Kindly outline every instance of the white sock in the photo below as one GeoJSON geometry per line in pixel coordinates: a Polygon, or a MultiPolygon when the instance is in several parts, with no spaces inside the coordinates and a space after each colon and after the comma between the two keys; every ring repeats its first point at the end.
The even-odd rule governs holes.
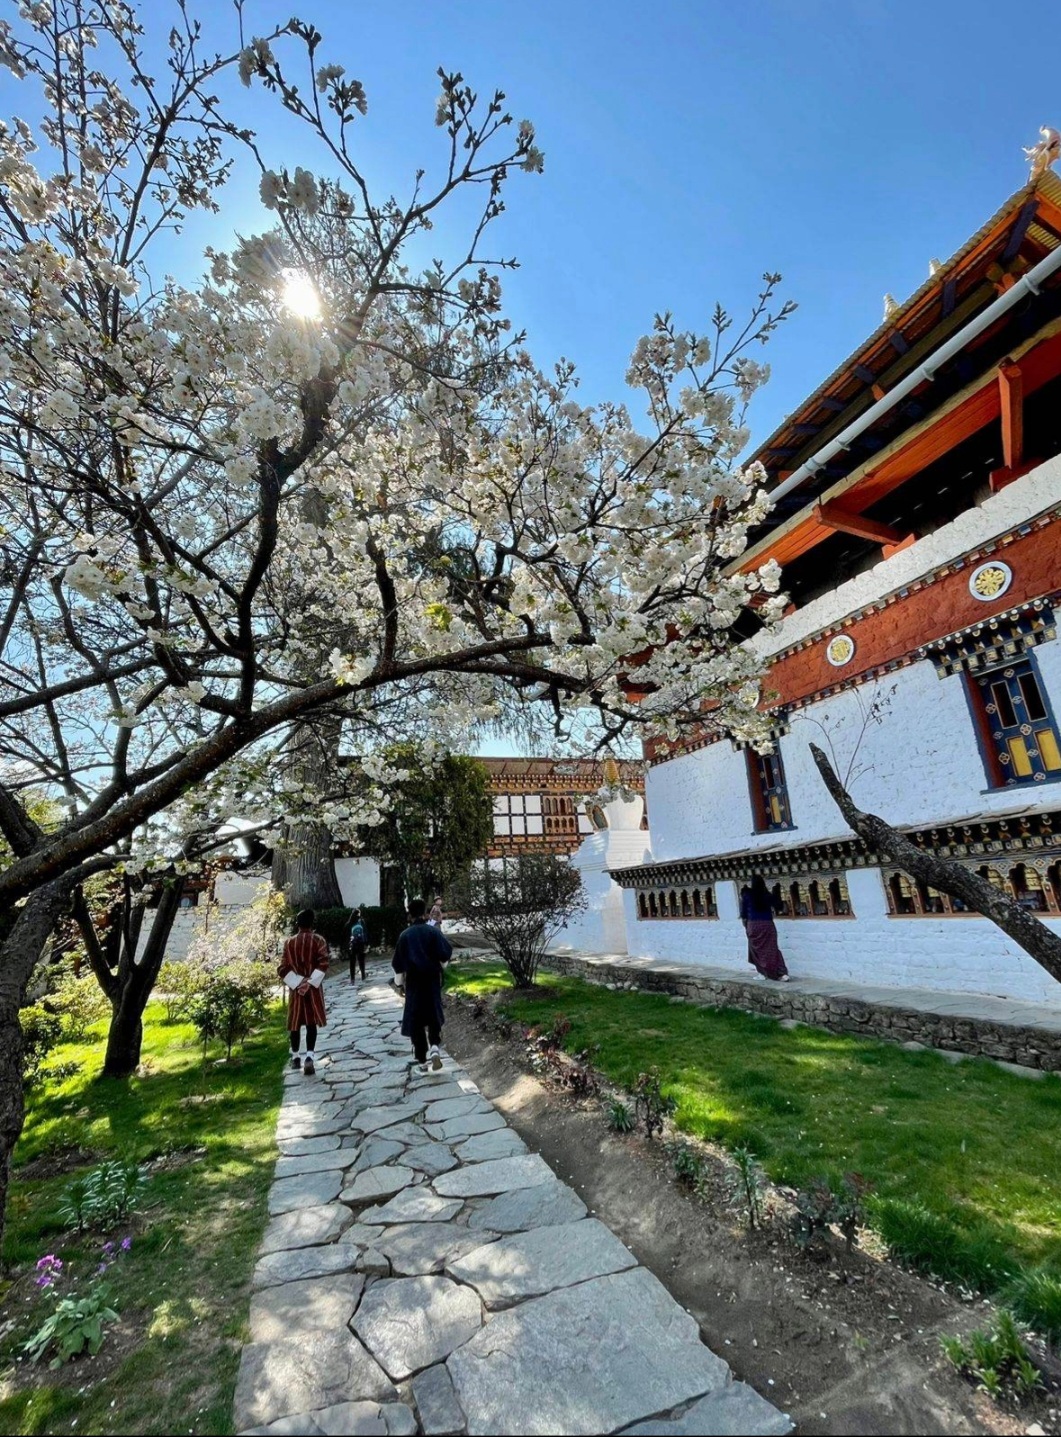
{"type": "Polygon", "coordinates": [[[313,1052],[306,1052],[306,1060],[311,1061],[315,1061],[315,1056],[313,1052]]]}

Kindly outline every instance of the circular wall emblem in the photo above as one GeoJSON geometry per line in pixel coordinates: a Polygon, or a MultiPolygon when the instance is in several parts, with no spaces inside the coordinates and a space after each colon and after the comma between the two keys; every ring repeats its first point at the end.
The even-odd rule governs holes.
{"type": "Polygon", "coordinates": [[[830,664],[836,667],[840,667],[849,663],[854,656],[856,649],[855,641],[848,634],[840,634],[832,638],[827,645],[826,656],[830,664]]]}
{"type": "Polygon", "coordinates": [[[1013,574],[1008,565],[999,561],[990,561],[977,567],[970,576],[969,589],[973,597],[981,601],[990,602],[1006,592],[1012,583],[1013,574]]]}

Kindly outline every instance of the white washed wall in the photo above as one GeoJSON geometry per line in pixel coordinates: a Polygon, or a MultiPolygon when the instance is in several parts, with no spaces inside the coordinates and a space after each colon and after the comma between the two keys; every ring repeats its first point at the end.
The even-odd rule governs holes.
{"type": "Polygon", "coordinates": [[[377,860],[363,857],[345,857],[335,859],[334,864],[337,882],[346,907],[377,906],[380,901],[380,869],[377,860]]]}
{"type": "MultiPolygon", "coordinates": [[[[855,918],[778,920],[779,943],[792,975],[886,987],[914,987],[1058,1004],[1058,984],[991,923],[979,918],[890,918],[878,870],[855,870],[847,875],[855,918]]],[[[720,916],[718,920],[640,921],[636,915],[636,893],[625,889],[628,946],[632,956],[731,969],[738,976],[750,976],[746,937],[738,918],[737,885],[726,881],[716,886],[720,916]]],[[[1053,920],[1049,926],[1061,934],[1061,922],[1053,920]]]]}

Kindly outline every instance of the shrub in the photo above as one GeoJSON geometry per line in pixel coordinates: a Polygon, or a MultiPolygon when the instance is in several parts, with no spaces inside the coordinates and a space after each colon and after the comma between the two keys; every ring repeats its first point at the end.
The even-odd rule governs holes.
{"type": "Polygon", "coordinates": [[[23,1080],[26,1085],[31,1084],[38,1076],[45,1059],[62,1038],[62,1022],[59,1016],[38,1003],[22,1008],[19,1014],[19,1020],[22,1031],[23,1048],[22,1061],[23,1080]]]}
{"type": "Polygon", "coordinates": [[[742,1145],[734,1149],[731,1155],[733,1166],[727,1174],[727,1185],[730,1203],[750,1231],[763,1227],[763,1222],[767,1181],[764,1171],[748,1147],[742,1145]]]}
{"type": "Polygon", "coordinates": [[[209,976],[192,1003],[190,1015],[205,1049],[211,1040],[220,1041],[226,1047],[226,1055],[230,1060],[234,1044],[243,1042],[257,1024],[263,1021],[268,1009],[270,991],[276,981],[265,964],[248,963],[231,965],[209,976]]]}
{"type": "Polygon", "coordinates": [[[1008,1390],[1019,1396],[1028,1395],[1041,1385],[1041,1374],[1032,1362],[1011,1313],[1003,1311],[998,1316],[993,1330],[976,1330],[966,1342],[956,1337],[941,1339],[941,1346],[946,1356],[963,1375],[976,1380],[979,1387],[995,1400],[1008,1390]]]}
{"type": "Polygon", "coordinates": [[[146,1182],[144,1174],[137,1164],[108,1160],[72,1181],[66,1189],[59,1210],[59,1216],[66,1225],[82,1233],[87,1227],[96,1226],[106,1229],[128,1218],[140,1205],[146,1182]]]}
{"type": "Polygon", "coordinates": [[[857,1242],[857,1230],[865,1221],[865,1199],[869,1191],[869,1184],[859,1174],[849,1173],[844,1175],[839,1188],[834,1188],[826,1178],[819,1178],[807,1189],[797,1194],[795,1203],[797,1211],[793,1221],[794,1236],[801,1247],[811,1247],[821,1240],[832,1226],[840,1229],[849,1252],[857,1242]]]}
{"type": "Polygon", "coordinates": [[[345,907],[315,909],[315,931],[325,938],[331,947],[345,949],[352,917],[352,909],[345,907]]]}
{"type": "Polygon", "coordinates": [[[453,896],[452,903],[494,947],[511,974],[515,987],[532,987],[542,958],[551,939],[587,904],[580,874],[565,858],[554,855],[522,854],[498,867],[482,861],[473,865],[453,896]]]}
{"type": "Polygon", "coordinates": [[[89,1028],[109,1017],[110,1004],[93,976],[78,978],[71,974],[67,975],[47,1000],[48,1007],[58,1015],[61,1021],[63,1037],[74,1041],[82,1040],[89,1028]]]}
{"type": "Polygon", "coordinates": [[[647,1135],[650,1139],[663,1131],[665,1120],[674,1112],[676,1105],[675,1100],[662,1094],[658,1068],[653,1068],[647,1072],[643,1072],[639,1075],[634,1088],[635,1110],[638,1119],[642,1124],[647,1135]]]}
{"type": "Polygon", "coordinates": [[[1061,1273],[1044,1267],[1019,1272],[1005,1292],[1005,1299],[1021,1321],[1056,1344],[1061,1341],[1061,1273]]]}
{"type": "Polygon", "coordinates": [[[606,1112],[609,1125],[614,1131],[623,1134],[629,1134],[634,1129],[634,1117],[626,1103],[620,1099],[614,1098],[607,1103],[606,1112]]]}
{"type": "Polygon", "coordinates": [[[673,1171],[678,1182],[686,1186],[695,1187],[701,1178],[703,1167],[700,1157],[692,1147],[685,1143],[676,1143],[671,1150],[671,1159],[673,1171]]]}
{"type": "Polygon", "coordinates": [[[400,934],[407,925],[407,914],[404,907],[396,905],[372,906],[362,908],[362,921],[365,927],[368,946],[372,948],[391,947],[395,945],[400,934]]]}
{"type": "Polygon", "coordinates": [[[160,968],[156,988],[165,1005],[167,1020],[171,1022],[186,1020],[190,1017],[192,1006],[205,981],[205,973],[195,963],[172,961],[163,962],[160,968]]]}

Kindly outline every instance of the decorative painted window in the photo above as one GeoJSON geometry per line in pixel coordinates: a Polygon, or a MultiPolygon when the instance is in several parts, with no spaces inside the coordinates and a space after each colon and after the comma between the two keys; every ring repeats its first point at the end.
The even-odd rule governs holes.
{"type": "Polygon", "coordinates": [[[746,756],[755,832],[761,832],[789,829],[793,827],[783,765],[780,750],[776,748],[772,754],[760,754],[751,749],[746,750],[746,756]]]}
{"type": "Polygon", "coordinates": [[[639,891],[637,895],[637,915],[640,920],[664,919],[669,920],[716,919],[718,915],[713,885],[703,885],[695,887],[670,887],[639,891]]]}
{"type": "Polygon", "coordinates": [[[989,781],[993,786],[1008,786],[1061,779],[1061,745],[1058,728],[1033,660],[1028,657],[1002,668],[969,677],[970,693],[979,724],[989,781]]]}
{"type": "Polygon", "coordinates": [[[494,831],[496,837],[521,837],[541,835],[543,830],[542,797],[537,794],[499,795],[493,799],[494,831]]]}
{"type": "Polygon", "coordinates": [[[777,916],[783,919],[822,918],[847,918],[854,917],[846,877],[842,874],[798,878],[775,882],[771,891],[778,909],[777,916]]]}
{"type": "MultiPolygon", "coordinates": [[[[1048,867],[1041,859],[1035,863],[1025,862],[1009,863],[1001,867],[991,864],[982,864],[975,870],[995,888],[1013,898],[1032,911],[1057,915],[1061,910],[1061,866],[1056,863],[1048,867]]],[[[897,917],[981,916],[963,901],[909,878],[904,872],[890,871],[883,876],[890,916],[897,917]]]]}
{"type": "Polygon", "coordinates": [[[574,798],[567,795],[545,795],[542,799],[542,809],[545,833],[550,836],[577,836],[579,832],[579,818],[574,798]]]}

